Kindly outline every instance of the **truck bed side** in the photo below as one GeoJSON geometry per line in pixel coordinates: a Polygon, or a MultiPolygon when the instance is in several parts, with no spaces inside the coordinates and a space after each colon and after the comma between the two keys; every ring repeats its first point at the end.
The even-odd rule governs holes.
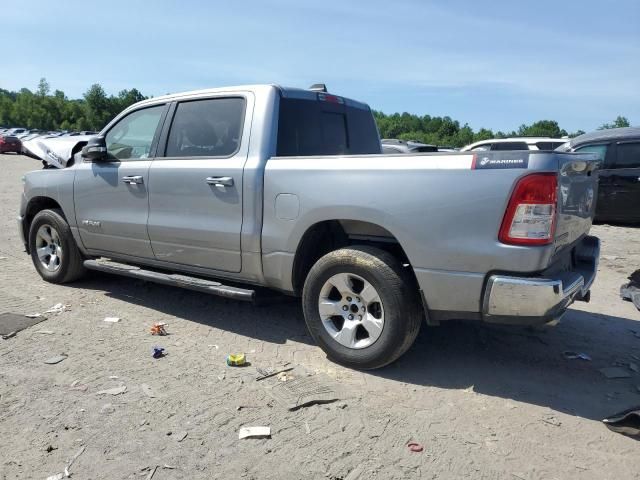
{"type": "MultiPolygon", "coordinates": [[[[562,156],[555,153],[535,153],[510,152],[526,156],[525,168],[475,168],[477,159],[473,153],[455,154],[382,155],[272,158],[268,161],[265,172],[265,194],[262,244],[265,279],[274,287],[292,291],[291,271],[295,254],[302,237],[312,225],[329,220],[364,222],[380,227],[380,232],[388,232],[402,247],[413,269],[430,309],[435,310],[479,313],[484,282],[488,272],[499,271],[530,273],[542,271],[551,265],[562,251],[587,232],[593,215],[593,204],[582,205],[580,212],[567,211],[563,205],[559,205],[558,240],[552,245],[538,247],[506,245],[498,241],[498,233],[511,192],[518,179],[532,172],[556,172],[569,160],[591,161],[591,157],[562,156]]],[[[571,193],[576,180],[559,176],[564,184],[565,197],[571,193]]],[[[486,159],[503,158],[506,152],[482,153],[486,159]]],[[[587,182],[592,194],[596,176],[587,182]]],[[[559,204],[563,197],[559,192],[559,204]]]]}

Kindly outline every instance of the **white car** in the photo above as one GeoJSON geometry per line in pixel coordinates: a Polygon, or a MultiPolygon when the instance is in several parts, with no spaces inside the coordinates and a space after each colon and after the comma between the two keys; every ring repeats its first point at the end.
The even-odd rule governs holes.
{"type": "Polygon", "coordinates": [[[531,137],[514,137],[512,138],[504,138],[483,140],[466,146],[461,149],[462,152],[467,151],[496,151],[519,150],[532,150],[536,151],[541,150],[547,151],[553,150],[569,141],[568,138],[531,137]]]}

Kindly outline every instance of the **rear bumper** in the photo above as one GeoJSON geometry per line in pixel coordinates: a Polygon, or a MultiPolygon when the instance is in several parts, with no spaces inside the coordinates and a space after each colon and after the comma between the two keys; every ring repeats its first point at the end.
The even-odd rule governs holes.
{"type": "Polygon", "coordinates": [[[484,294],[482,315],[484,322],[520,325],[533,325],[546,323],[560,318],[571,303],[576,300],[588,301],[590,294],[589,290],[596,276],[600,247],[600,242],[596,237],[586,236],[576,248],[571,270],[553,274],[531,277],[520,277],[498,274],[489,276],[484,294]]]}

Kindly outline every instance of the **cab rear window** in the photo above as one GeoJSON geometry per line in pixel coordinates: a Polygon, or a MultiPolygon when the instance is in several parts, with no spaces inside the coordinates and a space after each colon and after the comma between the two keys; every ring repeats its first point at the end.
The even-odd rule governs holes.
{"type": "Polygon", "coordinates": [[[370,110],[345,105],[344,103],[335,103],[316,100],[281,98],[280,102],[276,156],[300,156],[354,154],[380,154],[381,150],[377,128],[370,110]]]}

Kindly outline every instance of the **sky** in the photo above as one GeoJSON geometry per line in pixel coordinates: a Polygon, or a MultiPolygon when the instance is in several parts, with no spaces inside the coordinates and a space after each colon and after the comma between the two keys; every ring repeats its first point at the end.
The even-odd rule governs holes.
{"type": "Polygon", "coordinates": [[[32,0],[6,3],[1,10],[0,44],[5,47],[0,69],[0,88],[15,90],[25,87],[35,90],[40,78],[45,76],[53,89],[60,89],[72,98],[80,98],[92,83],[100,83],[109,94],[134,87],[151,96],[202,88],[255,83],[273,83],[302,88],[322,81],[332,93],[360,100],[385,113],[406,112],[422,115],[449,116],[476,129],[482,127],[506,131],[543,119],[557,120],[566,131],[592,130],[622,114],[640,126],[640,0],[526,0],[452,0],[440,1],[418,0],[248,0],[242,1],[194,0],[141,2],[114,0],[107,2],[32,0]]]}

